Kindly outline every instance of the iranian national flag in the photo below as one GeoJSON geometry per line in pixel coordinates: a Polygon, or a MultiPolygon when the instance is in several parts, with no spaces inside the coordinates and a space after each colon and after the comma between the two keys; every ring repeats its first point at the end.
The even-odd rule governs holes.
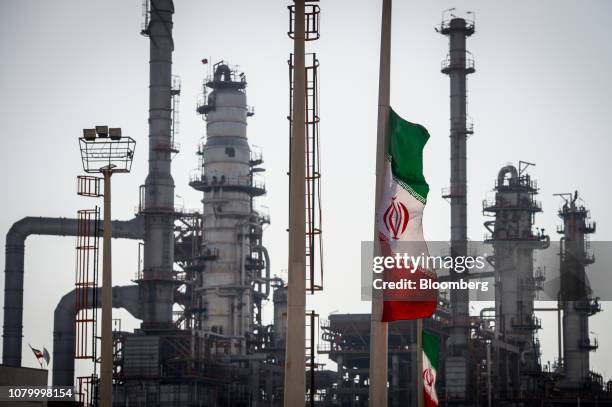
{"type": "Polygon", "coordinates": [[[43,352],[36,348],[33,348],[29,343],[28,345],[37,359],[42,369],[42,360],[44,360],[48,366],[50,358],[50,357],[48,352],[46,348],[43,348],[43,352]]]}
{"type": "MultiPolygon", "coordinates": [[[[390,109],[388,129],[388,147],[385,173],[384,188],[376,215],[378,235],[383,256],[395,256],[395,254],[427,257],[428,253],[422,230],[422,216],[429,190],[429,187],[423,175],[423,149],[429,138],[429,134],[423,126],[406,121],[390,109]]],[[[413,289],[407,290],[394,290],[383,291],[384,306],[381,320],[385,322],[430,317],[435,310],[437,301],[437,291],[413,289]]],[[[416,267],[412,270],[389,268],[384,271],[384,281],[398,281],[406,278],[415,282],[417,288],[421,279],[435,279],[435,274],[421,266],[416,267]]]]}
{"type": "Polygon", "coordinates": [[[423,361],[422,372],[423,382],[424,402],[424,406],[428,407],[437,406],[439,405],[435,386],[438,368],[439,342],[439,337],[438,337],[423,330],[422,341],[423,339],[423,361]]]}
{"type": "Polygon", "coordinates": [[[28,344],[35,356],[39,361],[44,358],[43,352],[38,349],[34,348],[29,344],[28,344]]]}

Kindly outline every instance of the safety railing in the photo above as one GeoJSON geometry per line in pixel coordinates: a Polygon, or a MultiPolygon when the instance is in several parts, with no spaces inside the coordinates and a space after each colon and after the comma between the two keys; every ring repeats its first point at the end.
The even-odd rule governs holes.
{"type": "Polygon", "coordinates": [[[472,57],[468,56],[464,58],[460,58],[452,59],[449,54],[445,59],[441,61],[441,72],[445,73],[451,70],[460,69],[468,71],[475,71],[475,61],[472,57]]]}
{"type": "MultiPolygon", "coordinates": [[[[305,6],[304,25],[305,23],[305,41],[312,41],[320,38],[320,7],[316,4],[311,4],[318,1],[316,0],[309,0],[305,6]]],[[[295,36],[295,6],[291,4],[288,8],[290,12],[288,36],[293,39],[295,36]]]]}

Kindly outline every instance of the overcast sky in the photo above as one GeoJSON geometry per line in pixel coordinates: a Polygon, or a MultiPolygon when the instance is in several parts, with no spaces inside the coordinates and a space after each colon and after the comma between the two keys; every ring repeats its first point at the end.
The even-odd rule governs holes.
{"type": "MultiPolygon", "coordinates": [[[[597,241],[612,238],[610,163],[612,116],[609,111],[612,64],[609,28],[610,1],[476,1],[394,2],[392,45],[392,107],[406,119],[424,124],[432,135],[425,152],[425,174],[432,188],[423,221],[427,239],[446,240],[449,236],[449,204],[439,196],[449,179],[449,79],[438,70],[448,50],[447,39],[433,31],[443,9],[468,7],[476,13],[477,33],[468,40],[468,48],[475,56],[477,72],[468,81],[469,113],[474,119],[476,133],[468,140],[468,234],[473,241],[483,239],[481,201],[491,189],[500,166],[523,159],[538,165],[530,171],[539,183],[544,213],[537,216],[537,224],[551,232],[559,222],[556,212],[560,201],[551,194],[579,189],[598,226],[597,241]]],[[[75,196],[75,177],[81,170],[77,141],[82,128],[100,124],[116,125],[139,142],[132,174],[114,178],[114,218],[131,219],[146,172],[148,89],[148,39],[139,35],[142,20],[140,0],[81,1],[0,0],[0,120],[2,127],[0,171],[4,192],[0,207],[0,234],[24,216],[74,216],[77,209],[91,207],[100,202],[75,196]]],[[[331,312],[368,312],[370,305],[359,300],[359,242],[372,239],[374,170],[381,1],[367,0],[322,1],[321,40],[308,44],[308,51],[317,51],[320,61],[323,227],[325,246],[325,290],[309,303],[324,317],[331,312]]],[[[183,150],[172,163],[178,202],[196,209],[202,196],[188,187],[189,172],[197,166],[196,148],[206,126],[193,110],[206,70],[199,61],[204,57],[240,65],[248,78],[248,101],[257,110],[247,129],[251,144],[261,147],[264,155],[268,193],[258,204],[268,206],[273,220],[264,237],[271,254],[273,272],[280,275],[287,262],[288,73],[286,61],[292,45],[287,36],[289,2],[228,0],[220,1],[176,0],[174,73],[182,77],[179,141],[183,150]]],[[[74,238],[30,237],[27,241],[25,270],[24,343],[51,349],[53,310],[62,295],[74,288],[74,238]]],[[[114,241],[114,284],[129,284],[137,270],[137,242],[114,241]]],[[[609,374],[612,360],[611,331],[603,327],[610,310],[590,319],[602,345],[593,360],[594,369],[609,374]]],[[[540,337],[545,348],[543,363],[555,356],[556,349],[556,318],[546,318],[540,337]]],[[[125,312],[116,311],[126,327],[138,326],[125,312]]],[[[24,348],[23,365],[38,366],[33,356],[24,348]]],[[[4,251],[0,251],[0,264],[4,265],[4,251]]]]}

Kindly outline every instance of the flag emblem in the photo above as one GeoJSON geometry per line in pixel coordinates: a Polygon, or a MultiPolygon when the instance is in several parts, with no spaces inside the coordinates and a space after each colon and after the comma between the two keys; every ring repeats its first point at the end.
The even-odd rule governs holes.
{"type": "Polygon", "coordinates": [[[427,388],[432,388],[435,382],[435,378],[434,373],[433,373],[431,368],[426,368],[423,372],[423,379],[425,384],[427,388]]]}
{"type": "Polygon", "coordinates": [[[398,240],[405,232],[410,218],[408,209],[404,203],[396,200],[396,196],[391,199],[390,204],[383,215],[384,224],[387,230],[392,236],[393,240],[398,240]]]}

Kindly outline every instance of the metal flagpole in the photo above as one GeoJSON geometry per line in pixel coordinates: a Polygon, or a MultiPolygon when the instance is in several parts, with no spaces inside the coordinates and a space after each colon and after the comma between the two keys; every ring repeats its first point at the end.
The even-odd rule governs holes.
{"type": "MultiPolygon", "coordinates": [[[[381,27],[381,38],[379,80],[378,123],[377,132],[375,214],[379,214],[379,200],[383,192],[385,171],[385,158],[388,142],[388,121],[390,106],[390,68],[392,0],[383,0],[381,27]]],[[[384,299],[380,290],[372,290],[372,305],[370,343],[369,396],[369,407],[386,407],[388,402],[387,393],[388,363],[388,326],[386,322],[381,322],[384,299]]],[[[374,256],[378,255],[380,251],[376,221],[374,227],[374,256]]]]}
{"type": "Polygon", "coordinates": [[[305,366],[306,271],[305,266],[305,238],[306,234],[305,223],[305,116],[306,91],[305,68],[305,0],[295,0],[294,43],[293,91],[292,134],[290,157],[289,247],[287,325],[284,389],[284,407],[291,407],[304,406],[305,402],[306,375],[305,366]]]}
{"type": "Polygon", "coordinates": [[[424,319],[420,318],[415,321],[417,322],[416,329],[417,333],[416,360],[417,393],[417,407],[424,407],[424,399],[423,368],[423,320],[424,319]]]}

